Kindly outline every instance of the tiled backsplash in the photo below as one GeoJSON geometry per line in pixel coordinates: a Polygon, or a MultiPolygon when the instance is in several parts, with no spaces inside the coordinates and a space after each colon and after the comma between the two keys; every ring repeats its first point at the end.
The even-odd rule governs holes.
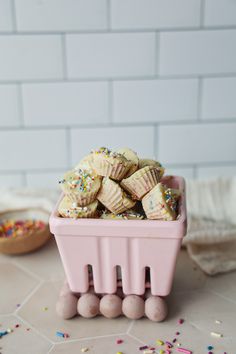
{"type": "Polygon", "coordinates": [[[101,145],[112,147],[129,146],[142,155],[159,158],[167,167],[167,172],[181,174],[187,177],[209,177],[221,175],[236,175],[236,0],[0,0],[0,185],[53,186],[57,177],[76,162],[92,148],[101,145]]]}

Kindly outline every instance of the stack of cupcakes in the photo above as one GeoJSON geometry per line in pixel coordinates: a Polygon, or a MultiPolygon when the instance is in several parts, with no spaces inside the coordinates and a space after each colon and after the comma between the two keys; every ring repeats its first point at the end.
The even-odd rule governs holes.
{"type": "Polygon", "coordinates": [[[91,218],[136,220],[140,219],[175,220],[177,217],[178,201],[180,194],[178,190],[174,190],[164,185],[161,181],[164,174],[164,169],[160,163],[156,161],[148,159],[139,159],[136,153],[128,148],[124,148],[114,151],[104,147],[101,147],[83,158],[75,168],[64,175],[63,179],[59,181],[62,189],[65,194],[58,208],[59,215],[63,217],[76,218],[91,218]]]}

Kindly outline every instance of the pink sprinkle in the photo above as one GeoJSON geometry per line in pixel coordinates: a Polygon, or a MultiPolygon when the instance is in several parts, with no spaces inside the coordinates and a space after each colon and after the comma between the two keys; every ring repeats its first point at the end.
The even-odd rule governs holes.
{"type": "Polygon", "coordinates": [[[179,319],[178,322],[178,324],[183,324],[184,323],[184,319],[179,319]]]}
{"type": "Polygon", "coordinates": [[[187,354],[192,354],[192,351],[188,350],[189,349],[181,348],[180,347],[176,349],[179,353],[180,352],[187,354]]]}
{"type": "Polygon", "coordinates": [[[177,332],[174,334],[179,335],[180,335],[180,332],[177,332]]]}
{"type": "Polygon", "coordinates": [[[148,349],[148,348],[147,344],[146,346],[143,346],[139,347],[139,350],[143,350],[148,349]]]}
{"type": "Polygon", "coordinates": [[[174,346],[168,341],[167,341],[165,342],[168,347],[171,348],[174,346]]]}
{"type": "Polygon", "coordinates": [[[120,344],[124,342],[123,341],[122,339],[118,339],[116,342],[116,344],[120,344]]]}
{"type": "Polygon", "coordinates": [[[21,325],[17,324],[16,323],[15,328],[17,328],[21,325]]]}
{"type": "Polygon", "coordinates": [[[171,351],[170,350],[166,350],[165,353],[167,354],[171,354],[171,351]]]}
{"type": "Polygon", "coordinates": [[[175,343],[177,340],[175,337],[172,342],[175,343]]]}
{"type": "Polygon", "coordinates": [[[210,351],[209,353],[208,351],[208,354],[212,354],[214,353],[210,351]]]}
{"type": "Polygon", "coordinates": [[[63,336],[65,338],[69,338],[70,337],[68,333],[64,333],[63,336]]]}

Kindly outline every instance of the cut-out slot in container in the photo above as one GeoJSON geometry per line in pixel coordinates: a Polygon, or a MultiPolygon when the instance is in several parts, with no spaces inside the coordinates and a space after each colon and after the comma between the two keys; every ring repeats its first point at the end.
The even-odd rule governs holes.
{"type": "Polygon", "coordinates": [[[87,292],[90,284],[88,266],[92,266],[93,282],[95,292],[113,294],[117,289],[117,267],[121,268],[122,286],[124,294],[132,294],[141,295],[145,293],[146,281],[146,268],[150,273],[150,281],[148,285],[151,289],[152,295],[164,296],[168,295],[171,289],[177,256],[181,245],[182,239],[186,232],[186,222],[185,185],[183,177],[167,176],[162,181],[172,188],[177,188],[181,190],[181,198],[179,202],[179,215],[177,220],[173,221],[145,220],[115,220],[93,219],[76,219],[62,218],[58,216],[57,205],[50,218],[50,230],[55,236],[69,286],[72,292],[79,293],[87,292]]]}

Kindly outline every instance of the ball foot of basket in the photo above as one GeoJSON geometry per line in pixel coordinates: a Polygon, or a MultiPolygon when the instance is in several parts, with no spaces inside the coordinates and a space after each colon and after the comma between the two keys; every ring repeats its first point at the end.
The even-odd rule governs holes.
{"type": "Polygon", "coordinates": [[[143,296],[137,295],[126,295],[122,292],[122,288],[119,287],[115,294],[95,294],[94,291],[93,286],[90,287],[88,292],[79,294],[72,293],[67,283],[65,283],[62,288],[56,305],[57,314],[64,319],[69,319],[78,315],[87,318],[92,318],[98,315],[102,315],[107,318],[115,318],[123,315],[130,319],[139,319],[145,316],[151,320],[157,322],[163,321],[167,315],[167,306],[165,300],[161,297],[151,295],[150,290],[147,288],[143,296]]]}

